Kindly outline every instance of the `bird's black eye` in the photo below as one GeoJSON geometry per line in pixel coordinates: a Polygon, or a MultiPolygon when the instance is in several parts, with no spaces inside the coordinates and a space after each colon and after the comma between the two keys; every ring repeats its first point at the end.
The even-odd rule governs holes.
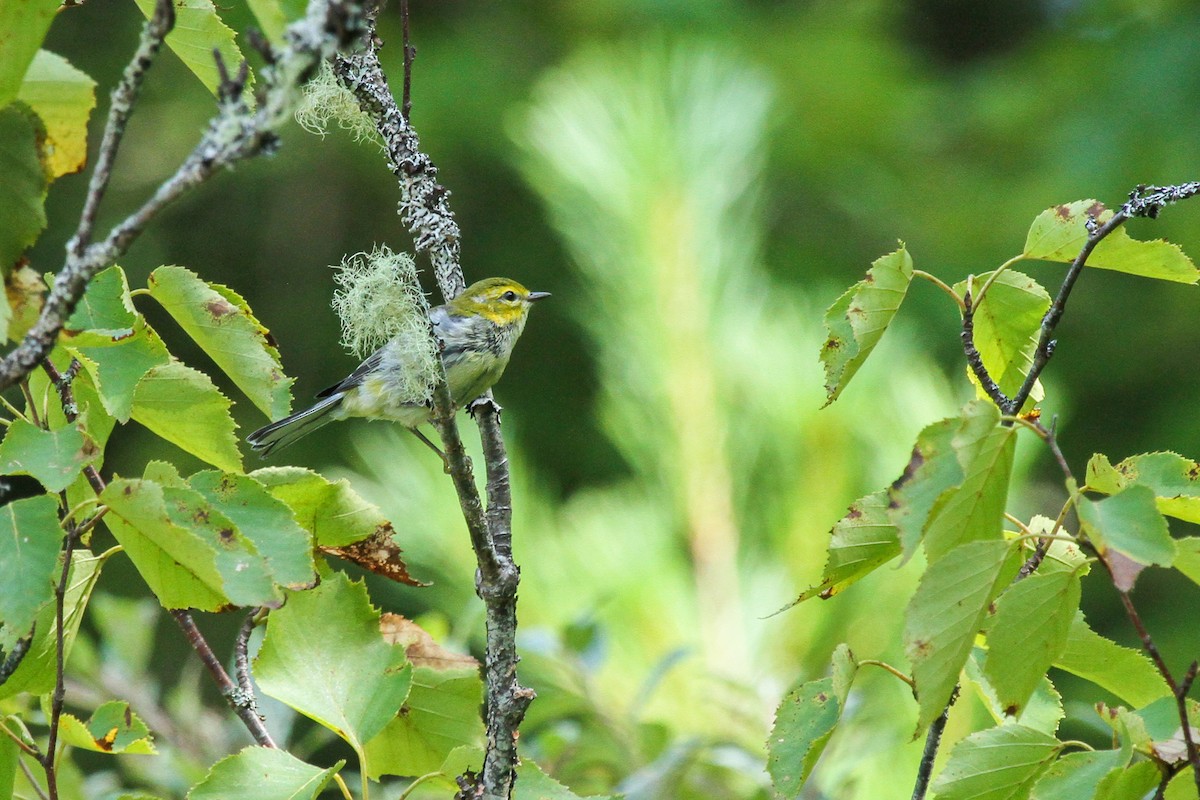
{"type": "Polygon", "coordinates": [[[517,298],[516,292],[509,290],[504,293],[501,297],[502,300],[509,302],[515,301],[517,298]]]}

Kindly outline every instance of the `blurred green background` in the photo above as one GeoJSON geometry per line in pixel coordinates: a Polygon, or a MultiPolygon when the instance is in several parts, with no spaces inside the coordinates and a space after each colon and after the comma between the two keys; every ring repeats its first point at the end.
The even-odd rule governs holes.
{"type": "MultiPolygon", "coordinates": [[[[462,227],[466,280],[504,274],[555,297],[537,308],[497,393],[513,458],[526,677],[540,690],[521,742],[550,772],[580,791],[622,790],[630,797],[766,797],[762,749],[774,706],[791,681],[820,675],[836,642],[848,640],[858,656],[904,662],[897,635],[918,566],[885,570],[834,600],[768,616],[819,576],[829,529],[852,500],[898,477],[917,431],[968,399],[955,310],[936,289],[918,282],[886,343],[833,407],[822,411],[821,314],[834,298],[902,238],[919,267],[952,282],[992,268],[1020,251],[1029,221],[1048,205],[1090,197],[1116,206],[1137,183],[1175,183],[1200,177],[1200,5],[1195,2],[880,0],[413,1],[413,119],[462,227]]],[[[377,243],[412,249],[395,211],[398,189],[379,152],[335,132],[321,139],[292,127],[279,153],[218,177],[163,215],[122,260],[135,287],[158,264],[181,264],[241,292],[276,337],[300,404],[356,366],[337,344],[331,264],[377,243]]],[[[1165,448],[1200,457],[1197,290],[1100,271],[1083,276],[1060,328],[1044,409],[1059,416],[1061,444],[1077,474],[1093,451],[1117,458],[1165,448]]],[[[435,581],[431,589],[373,586],[381,605],[420,618],[450,641],[477,646],[481,622],[469,550],[450,486],[429,454],[380,422],[328,426],[274,460],[342,473],[397,520],[415,572],[435,581]]],[[[829,796],[907,797],[920,743],[909,743],[915,706],[902,685],[881,673],[862,676],[863,688],[816,781],[829,796]]],[[[100,225],[128,214],[185,155],[211,111],[211,98],[169,53],[157,64],[125,141],[100,225]]],[[[133,4],[93,1],[59,14],[47,44],[110,88],[134,45],[141,18],[133,4]]],[[[1196,608],[1194,587],[1155,572],[1139,581],[1138,596],[1173,667],[1196,657],[1200,638],[1178,610],[1196,608]]],[[[37,270],[57,270],[85,188],[84,176],[60,179],[47,200],[51,227],[31,255],[37,270]]],[[[1057,513],[1064,496],[1047,454],[1024,441],[1014,514],[1057,513]]],[[[1183,206],[1129,227],[1136,238],[1166,238],[1200,254],[1200,206],[1183,206]]],[[[1088,613],[1094,627],[1123,643],[1134,643],[1105,579],[1085,582],[1088,613]]],[[[111,441],[109,467],[136,474],[159,445],[132,430],[111,441]]],[[[381,20],[385,62],[399,88],[401,45],[395,6],[381,20]]],[[[148,305],[144,309],[183,359],[216,374],[148,305]]],[[[1087,717],[1095,692],[1063,682],[1069,711],[1087,717]]],[[[1021,267],[1055,292],[1062,267],[1026,264],[1021,267]]],[[[950,733],[961,736],[980,710],[966,701],[950,733]]],[[[251,21],[241,2],[220,9],[239,31],[251,21]]],[[[242,402],[234,410],[246,432],[266,421],[242,402]]]]}

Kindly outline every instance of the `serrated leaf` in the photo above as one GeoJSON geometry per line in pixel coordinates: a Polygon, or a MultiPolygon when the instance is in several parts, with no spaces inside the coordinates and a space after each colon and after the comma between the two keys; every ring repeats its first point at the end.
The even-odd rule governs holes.
{"type": "Polygon", "coordinates": [[[1032,574],[1014,584],[999,597],[994,618],[987,631],[988,653],[984,668],[1004,713],[1010,716],[1019,715],[1051,665],[1062,653],[1066,645],[1071,624],[1078,610],[1081,590],[1079,576],[1074,572],[1057,571],[1032,574]]]}
{"type": "Polygon", "coordinates": [[[59,558],[61,545],[65,533],[58,520],[58,501],[48,494],[22,499],[0,506],[0,564],[4,565],[5,578],[0,584],[0,648],[9,653],[18,640],[28,635],[40,610],[48,604],[54,596],[53,587],[60,574],[59,558]]]}
{"type": "Polygon", "coordinates": [[[1200,537],[1187,537],[1176,541],[1177,553],[1174,563],[1174,567],[1196,584],[1200,585],[1200,537]]]}
{"type": "Polygon", "coordinates": [[[323,770],[300,760],[283,750],[263,747],[247,747],[238,753],[218,761],[203,780],[187,793],[188,800],[314,800],[346,762],[340,760],[331,767],[323,770]]]}
{"type": "Polygon", "coordinates": [[[835,400],[875,347],[903,301],[912,278],[913,261],[902,244],[899,249],[874,261],[866,276],[835,301],[826,312],[825,323],[829,335],[821,350],[820,358],[825,367],[827,399],[825,406],[835,400]]]}
{"type": "Polygon", "coordinates": [[[976,541],[961,545],[928,567],[906,611],[905,648],[912,666],[919,707],[918,731],[924,730],[944,709],[958,680],[959,674],[969,655],[977,632],[982,628],[989,604],[1012,578],[1020,565],[1005,541],[976,541]]]}
{"type": "Polygon", "coordinates": [[[164,343],[142,318],[138,318],[130,332],[113,336],[89,332],[81,333],[69,340],[68,353],[79,360],[96,386],[105,410],[122,424],[130,419],[138,385],[152,369],[171,364],[171,358],[164,343]]]}
{"type": "Polygon", "coordinates": [[[1052,764],[1063,746],[1056,738],[1036,730],[1015,724],[1007,724],[974,733],[957,744],[951,752],[945,767],[931,786],[938,800],[1015,800],[1028,796],[1033,786],[1052,764]]]}
{"type": "Polygon", "coordinates": [[[990,402],[974,401],[965,407],[962,424],[950,441],[962,469],[963,479],[958,486],[941,494],[930,513],[923,540],[927,556],[932,563],[957,546],[972,541],[997,540],[1001,538],[1016,439],[1016,428],[1000,424],[999,413],[990,402]]]}
{"type": "MultiPolygon", "coordinates": [[[[1085,266],[1111,270],[1144,277],[1193,284],[1200,278],[1200,272],[1178,246],[1163,240],[1141,241],[1132,239],[1123,225],[1110,234],[1095,247],[1085,266]]],[[[1081,200],[1047,209],[1035,219],[1028,233],[1023,255],[1029,258],[1066,263],[1074,262],[1087,239],[1087,220],[1092,217],[1101,225],[1113,217],[1113,212],[1094,200],[1081,200]]]]}
{"type": "MultiPolygon", "coordinates": [[[[512,794],[513,800],[584,800],[568,788],[544,773],[533,761],[525,759],[516,768],[517,779],[512,794]]],[[[586,800],[616,800],[612,795],[588,795],[586,800]]]]}
{"type": "MultiPolygon", "coordinates": [[[[221,79],[213,53],[217,49],[230,74],[235,74],[245,59],[235,41],[235,32],[220,19],[212,0],[174,0],[176,24],[165,40],[168,46],[212,94],[216,95],[221,79]]],[[[134,0],[146,18],[152,17],[156,0],[134,0]]]]}
{"type": "Polygon", "coordinates": [[[1087,484],[1089,489],[1113,495],[1131,485],[1144,485],[1153,490],[1160,513],[1194,523],[1200,523],[1200,464],[1168,451],[1131,456],[1114,467],[1103,454],[1095,454],[1089,461],[1087,469],[1087,484]]]}
{"type": "MultiPolygon", "coordinates": [[[[38,134],[34,120],[16,104],[0,108],[0,274],[7,276],[27,248],[34,243],[46,225],[44,204],[47,188],[47,177],[40,159],[38,144],[38,134]]],[[[4,321],[7,329],[7,314],[4,321]]]]}
{"type": "Polygon", "coordinates": [[[293,22],[304,18],[306,7],[304,0],[248,0],[248,5],[268,40],[277,45],[283,43],[283,35],[287,25],[293,22]]]}
{"type": "Polygon", "coordinates": [[[370,774],[372,768],[364,750],[364,744],[379,733],[398,712],[411,687],[412,670],[402,647],[386,644],[379,631],[380,615],[370,604],[364,584],[351,582],[344,574],[334,573],[313,590],[290,593],[285,606],[269,615],[265,638],[255,662],[255,677],[262,692],[279,700],[338,734],[359,753],[363,768],[370,774]]]}
{"type": "Polygon", "coordinates": [[[332,482],[309,470],[297,467],[269,467],[254,471],[250,475],[290,508],[297,522],[312,534],[314,540],[322,551],[350,560],[366,569],[394,580],[417,586],[425,585],[410,575],[395,539],[396,533],[392,525],[377,508],[360,497],[344,479],[332,482]]]}
{"type": "Polygon", "coordinates": [[[1166,522],[1158,511],[1153,490],[1143,485],[1133,485],[1103,500],[1093,501],[1083,497],[1078,498],[1076,508],[1083,530],[1113,571],[1115,584],[1123,591],[1131,590],[1139,567],[1121,574],[1114,569],[1112,562],[1114,552],[1141,566],[1153,565],[1171,566],[1177,549],[1170,536],[1166,522]]]}
{"type": "Polygon", "coordinates": [[[219,534],[200,519],[190,519],[187,514],[186,496],[179,497],[181,490],[144,480],[117,479],[110,482],[99,498],[110,510],[105,522],[164,608],[191,608],[207,611],[215,611],[229,606],[232,602],[225,593],[224,582],[216,564],[219,534]],[[168,504],[167,491],[182,502],[182,507],[168,504]]]}
{"type": "Polygon", "coordinates": [[[41,275],[26,265],[10,273],[5,281],[5,293],[10,314],[7,323],[7,339],[16,342],[23,338],[39,317],[43,306],[47,287],[41,275]]]}
{"type": "Polygon", "coordinates": [[[1053,735],[1057,732],[1059,724],[1065,716],[1062,697],[1048,677],[1043,675],[1030,698],[1015,717],[1007,717],[994,688],[983,672],[982,664],[986,657],[986,652],[976,645],[964,668],[964,674],[976,687],[995,724],[1013,722],[1053,735]]]}
{"type": "MultiPolygon", "coordinates": [[[[16,670],[0,687],[0,700],[23,692],[38,695],[46,694],[53,690],[56,680],[57,636],[55,603],[46,602],[37,614],[33,637],[26,655],[16,670]]],[[[64,602],[64,656],[69,659],[77,632],[106,555],[98,556],[86,551],[77,550],[73,556],[64,602]]]]}
{"type": "Polygon", "coordinates": [[[242,463],[235,430],[236,426],[230,414],[231,401],[223,395],[205,374],[176,361],[152,368],[139,382],[134,392],[131,417],[157,435],[210,464],[228,472],[242,472],[242,463]]]}
{"type": "Polygon", "coordinates": [[[1070,753],[1056,760],[1035,784],[1031,796],[1032,800],[1092,800],[1102,779],[1114,770],[1123,769],[1130,759],[1129,753],[1119,750],[1103,750],[1070,753]]]}
{"type": "Polygon", "coordinates": [[[901,553],[897,530],[889,518],[887,493],[880,491],[864,497],[852,504],[847,513],[832,529],[826,564],[821,582],[805,591],[789,606],[817,596],[827,599],[837,594],[901,553]]]}
{"type": "Polygon", "coordinates": [[[956,417],[938,421],[927,426],[919,433],[909,461],[902,475],[888,489],[889,504],[888,514],[898,531],[898,537],[907,561],[915,552],[928,523],[932,511],[940,498],[960,485],[963,479],[963,467],[953,446],[954,437],[963,423],[962,418],[956,417]]]}
{"type": "Polygon", "coordinates": [[[479,710],[483,695],[482,681],[474,669],[451,672],[435,670],[427,666],[418,666],[413,669],[411,691],[399,714],[389,721],[383,730],[366,744],[366,751],[371,768],[368,774],[374,781],[383,775],[418,775],[438,771],[449,754],[459,747],[482,747],[484,728],[479,710]]]}
{"type": "Polygon", "coordinates": [[[127,280],[122,267],[114,265],[98,273],[88,284],[83,296],[63,327],[64,336],[71,337],[86,331],[116,339],[131,333],[138,316],[133,306],[127,280]]]}
{"type": "Polygon", "coordinates": [[[244,299],[229,288],[201,280],[196,274],[182,267],[164,266],[152,271],[148,281],[149,292],[189,335],[235,383],[259,409],[273,419],[287,416],[291,406],[290,387],[294,380],[284,375],[278,351],[270,339],[268,332],[253,315],[244,299]]]}
{"type": "MultiPolygon", "coordinates": [[[[1031,367],[1042,320],[1052,301],[1046,290],[1032,278],[1014,270],[1005,270],[996,277],[981,300],[974,305],[974,343],[989,374],[1007,396],[1014,397],[1031,367]]],[[[995,273],[989,272],[975,277],[973,285],[978,291],[995,273]]],[[[1043,394],[1038,385],[1029,398],[1034,402],[1041,401],[1043,394]]],[[[953,287],[958,294],[966,296],[966,281],[953,287]]],[[[974,373],[967,370],[971,380],[977,383],[974,373]]]]}
{"type": "Polygon", "coordinates": [[[1189,766],[1174,776],[1168,784],[1163,794],[1163,800],[1191,800],[1197,793],[1193,769],[1189,766]]]}
{"type": "Polygon", "coordinates": [[[237,526],[240,532],[253,543],[255,550],[266,563],[274,582],[288,589],[310,588],[316,580],[312,555],[312,542],[307,532],[295,522],[289,507],[269,493],[266,487],[248,476],[210,470],[192,474],[187,483],[237,526]]]}
{"type": "Polygon", "coordinates": [[[0,7],[0,108],[6,106],[16,97],[27,69],[34,58],[60,5],[59,0],[6,0],[0,7]]]}
{"type": "Polygon", "coordinates": [[[146,725],[130,708],[129,704],[121,701],[110,701],[98,706],[86,723],[69,713],[62,715],[60,733],[64,743],[89,751],[115,754],[146,755],[157,754],[146,725]]]}
{"type": "Polygon", "coordinates": [[[768,756],[767,767],[778,798],[798,798],[804,784],[833,733],[844,711],[849,690],[857,669],[857,663],[847,645],[840,644],[833,653],[831,676],[796,684],[783,698],[777,710],[773,727],[767,743],[768,756]]]}
{"type": "Polygon", "coordinates": [[[95,105],[95,81],[72,65],[63,57],[45,50],[38,50],[25,75],[17,99],[29,106],[42,122],[46,133],[43,149],[43,160],[50,179],[80,171],[85,165],[87,153],[87,121],[95,105]]]}
{"type": "MultiPolygon", "coordinates": [[[[1159,767],[1153,762],[1146,761],[1133,764],[1122,769],[1112,771],[1101,780],[1094,796],[1089,800],[1139,800],[1148,796],[1158,785],[1162,777],[1159,767]]],[[[1194,794],[1195,788],[1194,782],[1191,787],[1194,794]]]]}
{"type": "Polygon", "coordinates": [[[1073,619],[1064,651],[1054,662],[1054,666],[1090,681],[1137,708],[1169,694],[1169,690],[1153,665],[1141,652],[1120,646],[1092,631],[1081,613],[1073,619]]]}
{"type": "Polygon", "coordinates": [[[82,431],[78,425],[70,424],[51,430],[44,430],[17,417],[9,426],[0,445],[0,471],[6,474],[24,474],[32,476],[51,492],[61,492],[79,476],[84,466],[95,461],[98,455],[98,448],[82,431]]]}

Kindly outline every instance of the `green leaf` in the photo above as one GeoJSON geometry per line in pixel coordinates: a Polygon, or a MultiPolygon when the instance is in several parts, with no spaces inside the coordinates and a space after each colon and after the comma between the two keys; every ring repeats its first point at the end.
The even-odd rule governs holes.
{"type": "Polygon", "coordinates": [[[95,105],[95,82],[86,74],[72,66],[64,57],[39,49],[25,75],[18,96],[42,121],[46,135],[43,159],[50,179],[80,171],[86,163],[87,151],[87,121],[95,105]]]}
{"type": "Polygon", "coordinates": [[[1196,795],[1196,785],[1193,770],[1189,766],[1173,777],[1168,784],[1163,795],[1163,800],[1192,800],[1196,795]]]}
{"type": "MultiPolygon", "coordinates": [[[[1097,245],[1087,261],[1086,266],[1111,270],[1144,277],[1193,284],[1200,278],[1200,272],[1178,246],[1162,240],[1146,241],[1133,240],[1122,225],[1097,245]]],[[[1114,213],[1095,200],[1081,200],[1047,209],[1035,219],[1028,234],[1023,254],[1028,258],[1070,263],[1078,256],[1088,237],[1087,222],[1091,216],[1101,225],[1111,219],[1114,213]]]]}
{"type": "MultiPolygon", "coordinates": [[[[974,306],[974,343],[989,374],[1007,396],[1013,397],[1021,386],[1031,366],[1043,316],[1050,306],[1051,299],[1046,290],[1032,278],[1014,270],[1004,270],[994,280],[981,301],[974,306]]],[[[975,277],[973,284],[978,291],[995,273],[989,272],[975,277]]],[[[958,294],[965,297],[967,286],[965,281],[953,287],[958,294]]],[[[1029,399],[1035,402],[1042,400],[1042,393],[1039,386],[1029,399]]],[[[977,383],[974,373],[967,370],[971,380],[977,383]]]]}
{"type": "Polygon", "coordinates": [[[338,761],[332,767],[323,770],[300,760],[284,750],[260,747],[247,747],[238,753],[218,761],[203,780],[187,793],[188,800],[314,800],[346,762],[338,761]]]}
{"type": "MultiPolygon", "coordinates": [[[[42,310],[47,289],[46,284],[42,276],[29,266],[25,265],[11,272],[4,286],[9,315],[7,321],[6,335],[10,341],[19,342],[36,322],[42,310]]],[[[0,320],[4,316],[0,312],[0,320]]]]}
{"type": "Polygon", "coordinates": [[[794,685],[785,696],[777,710],[774,724],[767,743],[768,755],[767,768],[778,798],[799,798],[803,786],[835,729],[844,711],[849,690],[858,666],[847,645],[841,644],[834,650],[831,676],[794,685]]]}
{"type": "MultiPolygon", "coordinates": [[[[513,800],[581,800],[580,796],[546,774],[532,760],[523,760],[516,768],[517,779],[513,791],[513,800]]],[[[615,800],[611,795],[588,795],[586,800],[615,800]]]]}
{"type": "Polygon", "coordinates": [[[902,244],[899,249],[874,261],[866,276],[835,301],[826,312],[825,323],[829,335],[821,351],[820,358],[825,367],[827,398],[825,406],[834,401],[874,348],[902,303],[912,278],[913,261],[902,244]]]}
{"type": "Polygon", "coordinates": [[[1114,581],[1119,589],[1126,591],[1132,588],[1137,573],[1141,567],[1153,564],[1169,567],[1173,562],[1177,548],[1170,536],[1166,522],[1158,511],[1153,490],[1143,485],[1133,485],[1101,501],[1093,501],[1083,497],[1078,498],[1076,508],[1083,530],[1113,571],[1114,581]],[[1127,571],[1117,571],[1112,560],[1112,551],[1139,565],[1127,571]]]}
{"type": "Polygon", "coordinates": [[[10,425],[0,446],[0,470],[7,474],[25,474],[34,477],[50,492],[59,492],[68,487],[81,473],[84,466],[95,461],[98,455],[96,444],[86,437],[79,426],[70,424],[53,430],[44,430],[17,417],[10,425]]]}
{"type": "Polygon", "coordinates": [[[0,736],[0,797],[13,798],[13,791],[19,756],[16,742],[8,736],[0,736]]]}
{"type": "Polygon", "coordinates": [[[1016,428],[1000,424],[999,413],[990,402],[974,401],[965,406],[962,425],[955,434],[951,442],[964,476],[960,485],[940,495],[931,512],[924,536],[925,551],[930,561],[934,562],[959,545],[972,541],[997,540],[1001,538],[1016,439],[1016,428]]]}
{"type": "Polygon", "coordinates": [[[1072,621],[1065,650],[1054,662],[1054,666],[1085,679],[1112,693],[1124,701],[1139,708],[1170,693],[1151,661],[1139,651],[1120,646],[1092,631],[1081,613],[1077,613],[1072,621]]]}
{"type": "Polygon", "coordinates": [[[205,374],[176,361],[152,368],[138,384],[133,397],[132,418],[162,438],[210,464],[228,472],[242,472],[242,463],[235,432],[236,426],[229,411],[231,403],[205,374]]]}
{"type": "Polygon", "coordinates": [[[960,485],[963,479],[963,469],[953,445],[953,439],[964,421],[960,416],[938,421],[927,426],[919,433],[909,461],[902,475],[888,489],[889,505],[888,509],[889,517],[896,526],[906,561],[915,552],[928,523],[932,512],[939,499],[960,485]]]}
{"type": "Polygon", "coordinates": [[[152,369],[171,363],[171,358],[164,343],[142,318],[138,318],[130,332],[111,337],[104,334],[84,333],[72,338],[74,345],[67,348],[68,352],[78,359],[87,371],[97,388],[105,410],[113,417],[123,423],[128,421],[132,414],[134,400],[138,385],[152,369]]]}
{"type": "Polygon", "coordinates": [[[8,653],[18,640],[28,635],[40,610],[53,599],[53,588],[60,575],[59,557],[64,531],[59,523],[57,499],[49,495],[40,495],[14,501],[0,507],[0,564],[4,565],[5,579],[0,582],[0,647],[8,653]]]}
{"type": "Polygon", "coordinates": [[[940,714],[948,702],[992,601],[1014,576],[1020,565],[1005,541],[977,541],[962,544],[927,568],[906,611],[905,648],[913,668],[919,707],[918,731],[923,730],[940,714]]]}
{"type": "Polygon", "coordinates": [[[266,562],[274,582],[288,589],[304,589],[315,585],[316,577],[312,554],[312,544],[309,534],[296,523],[289,508],[269,493],[262,484],[248,476],[210,470],[194,474],[187,481],[188,485],[200,493],[210,504],[233,522],[244,536],[252,542],[255,550],[266,562]]]}
{"type": "MultiPolygon", "coordinates": [[[[7,276],[27,248],[34,243],[46,225],[46,218],[43,205],[47,189],[47,175],[41,162],[38,144],[39,132],[34,120],[16,105],[0,108],[0,275],[7,276]]],[[[15,0],[19,5],[23,0],[15,0]]]]}
{"type": "Polygon", "coordinates": [[[88,751],[116,754],[156,754],[147,726],[130,708],[128,703],[117,701],[109,701],[97,707],[86,724],[70,713],[62,715],[60,733],[65,743],[88,751]]]}
{"type": "Polygon", "coordinates": [[[84,294],[63,328],[64,336],[71,337],[87,332],[115,339],[123,338],[132,332],[138,317],[133,305],[125,273],[121,267],[115,265],[100,272],[89,282],[84,294]]]}
{"type": "MultiPolygon", "coordinates": [[[[165,41],[170,48],[214,96],[220,83],[220,76],[213,53],[214,49],[218,50],[230,74],[235,74],[245,59],[235,41],[235,32],[220,19],[212,0],[175,0],[175,26],[165,41]]],[[[146,18],[153,16],[155,0],[134,0],[146,18]]]]}
{"type": "Polygon", "coordinates": [[[944,768],[931,786],[938,800],[1015,800],[1029,796],[1031,788],[1053,763],[1063,745],[1055,738],[1039,731],[1016,724],[1007,724],[973,733],[954,747],[944,768]]]}
{"type": "Polygon", "coordinates": [[[402,775],[417,775],[438,771],[448,754],[460,746],[481,745],[484,730],[479,710],[483,694],[482,682],[475,670],[463,671],[454,676],[426,667],[417,667],[413,669],[411,690],[400,714],[393,718],[380,733],[367,743],[366,752],[371,768],[369,775],[375,781],[383,774],[402,775]]]}
{"type": "Polygon", "coordinates": [[[1005,707],[1000,702],[994,687],[984,674],[982,665],[987,655],[983,649],[975,646],[964,668],[964,674],[976,687],[995,723],[1014,722],[1052,735],[1056,733],[1059,725],[1065,716],[1062,698],[1048,677],[1043,675],[1030,698],[1015,717],[1007,716],[1005,707]]]}
{"type": "Polygon", "coordinates": [[[59,0],[6,0],[0,6],[0,108],[6,106],[16,97],[27,70],[42,43],[60,5],[59,0]]]}
{"type": "Polygon", "coordinates": [[[149,292],[261,411],[274,420],[289,414],[291,403],[290,387],[294,380],[284,375],[278,351],[270,339],[268,332],[254,316],[243,298],[226,287],[205,282],[190,270],[175,266],[163,266],[151,273],[148,282],[149,292]]]}
{"type": "MultiPolygon", "coordinates": [[[[55,604],[47,602],[38,613],[34,627],[35,633],[26,656],[8,680],[0,685],[0,700],[24,692],[36,695],[46,694],[53,690],[56,680],[57,637],[55,604]]],[[[78,629],[102,566],[109,554],[98,556],[86,551],[76,551],[73,556],[64,602],[64,656],[69,660],[78,629]]]]}
{"type": "Polygon", "coordinates": [[[248,6],[253,13],[260,27],[270,42],[277,45],[282,44],[284,31],[288,24],[304,18],[305,14],[305,3],[301,0],[248,0],[248,6]]]}
{"type": "MultiPolygon", "coordinates": [[[[1095,795],[1089,800],[1139,800],[1148,796],[1158,785],[1162,777],[1158,765],[1149,761],[1143,761],[1111,772],[1099,782],[1095,795]]],[[[1195,785],[1193,781],[1190,792],[1195,793],[1195,785]]]]}
{"type": "Polygon", "coordinates": [[[1187,537],[1176,541],[1177,549],[1177,555],[1173,566],[1195,583],[1200,584],[1200,537],[1187,537]]]}
{"type": "Polygon", "coordinates": [[[1194,523],[1200,523],[1200,464],[1171,452],[1159,452],[1133,456],[1124,460],[1113,468],[1106,456],[1096,453],[1089,462],[1087,469],[1087,489],[1114,495],[1130,485],[1143,485],[1153,490],[1160,513],[1194,523]]]}
{"type": "Polygon", "coordinates": [[[1035,573],[1014,584],[999,597],[995,616],[987,631],[988,651],[985,672],[1006,715],[1019,715],[1052,664],[1062,653],[1066,645],[1071,624],[1078,610],[1081,590],[1079,576],[1074,572],[1059,571],[1044,573],[1035,573]]]}
{"type": "Polygon", "coordinates": [[[265,467],[250,473],[251,477],[263,484],[271,494],[283,502],[291,509],[298,524],[312,534],[317,545],[338,546],[351,544],[370,537],[380,526],[391,526],[379,509],[356,493],[345,479],[331,481],[304,467],[265,467]]]}
{"type": "Polygon", "coordinates": [[[279,605],[279,594],[261,557],[232,522],[192,489],[161,485],[147,480],[115,479],[99,497],[110,509],[106,523],[165,608],[193,608],[209,611],[219,610],[230,605],[279,605]]]}
{"type": "Polygon", "coordinates": [[[1124,768],[1130,759],[1130,753],[1120,750],[1102,750],[1070,753],[1056,760],[1035,784],[1031,796],[1032,800],[1092,800],[1102,779],[1112,771],[1124,768]]]}
{"type": "Polygon", "coordinates": [[[397,713],[409,692],[413,673],[402,646],[385,644],[379,629],[379,613],[370,604],[364,584],[351,582],[344,574],[334,573],[313,590],[290,593],[285,606],[269,615],[264,642],[255,661],[255,677],[262,692],[281,701],[338,734],[354,748],[368,774],[372,772],[363,746],[380,732],[397,713]]]}
{"type": "Polygon", "coordinates": [[[817,596],[827,600],[900,554],[901,550],[896,527],[889,519],[887,493],[880,491],[862,498],[851,505],[846,515],[832,529],[826,564],[821,582],[805,591],[789,606],[817,596]]]}

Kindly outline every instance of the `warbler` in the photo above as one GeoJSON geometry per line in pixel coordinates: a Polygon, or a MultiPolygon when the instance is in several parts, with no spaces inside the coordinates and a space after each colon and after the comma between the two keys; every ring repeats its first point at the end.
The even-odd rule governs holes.
{"type": "MultiPolygon", "coordinates": [[[[502,375],[514,347],[525,326],[532,304],[551,295],[547,292],[531,291],[509,278],[488,278],[473,284],[448,303],[429,310],[433,328],[442,345],[441,355],[451,396],[456,408],[469,404],[493,386],[502,375]]],[[[443,452],[417,429],[430,420],[432,412],[429,403],[415,403],[401,397],[403,363],[394,338],[370,355],[345,380],[318,393],[319,403],[258,429],[246,439],[264,458],[276,449],[286,446],[329,422],[354,417],[391,420],[400,423],[446,460],[443,452]]]]}

